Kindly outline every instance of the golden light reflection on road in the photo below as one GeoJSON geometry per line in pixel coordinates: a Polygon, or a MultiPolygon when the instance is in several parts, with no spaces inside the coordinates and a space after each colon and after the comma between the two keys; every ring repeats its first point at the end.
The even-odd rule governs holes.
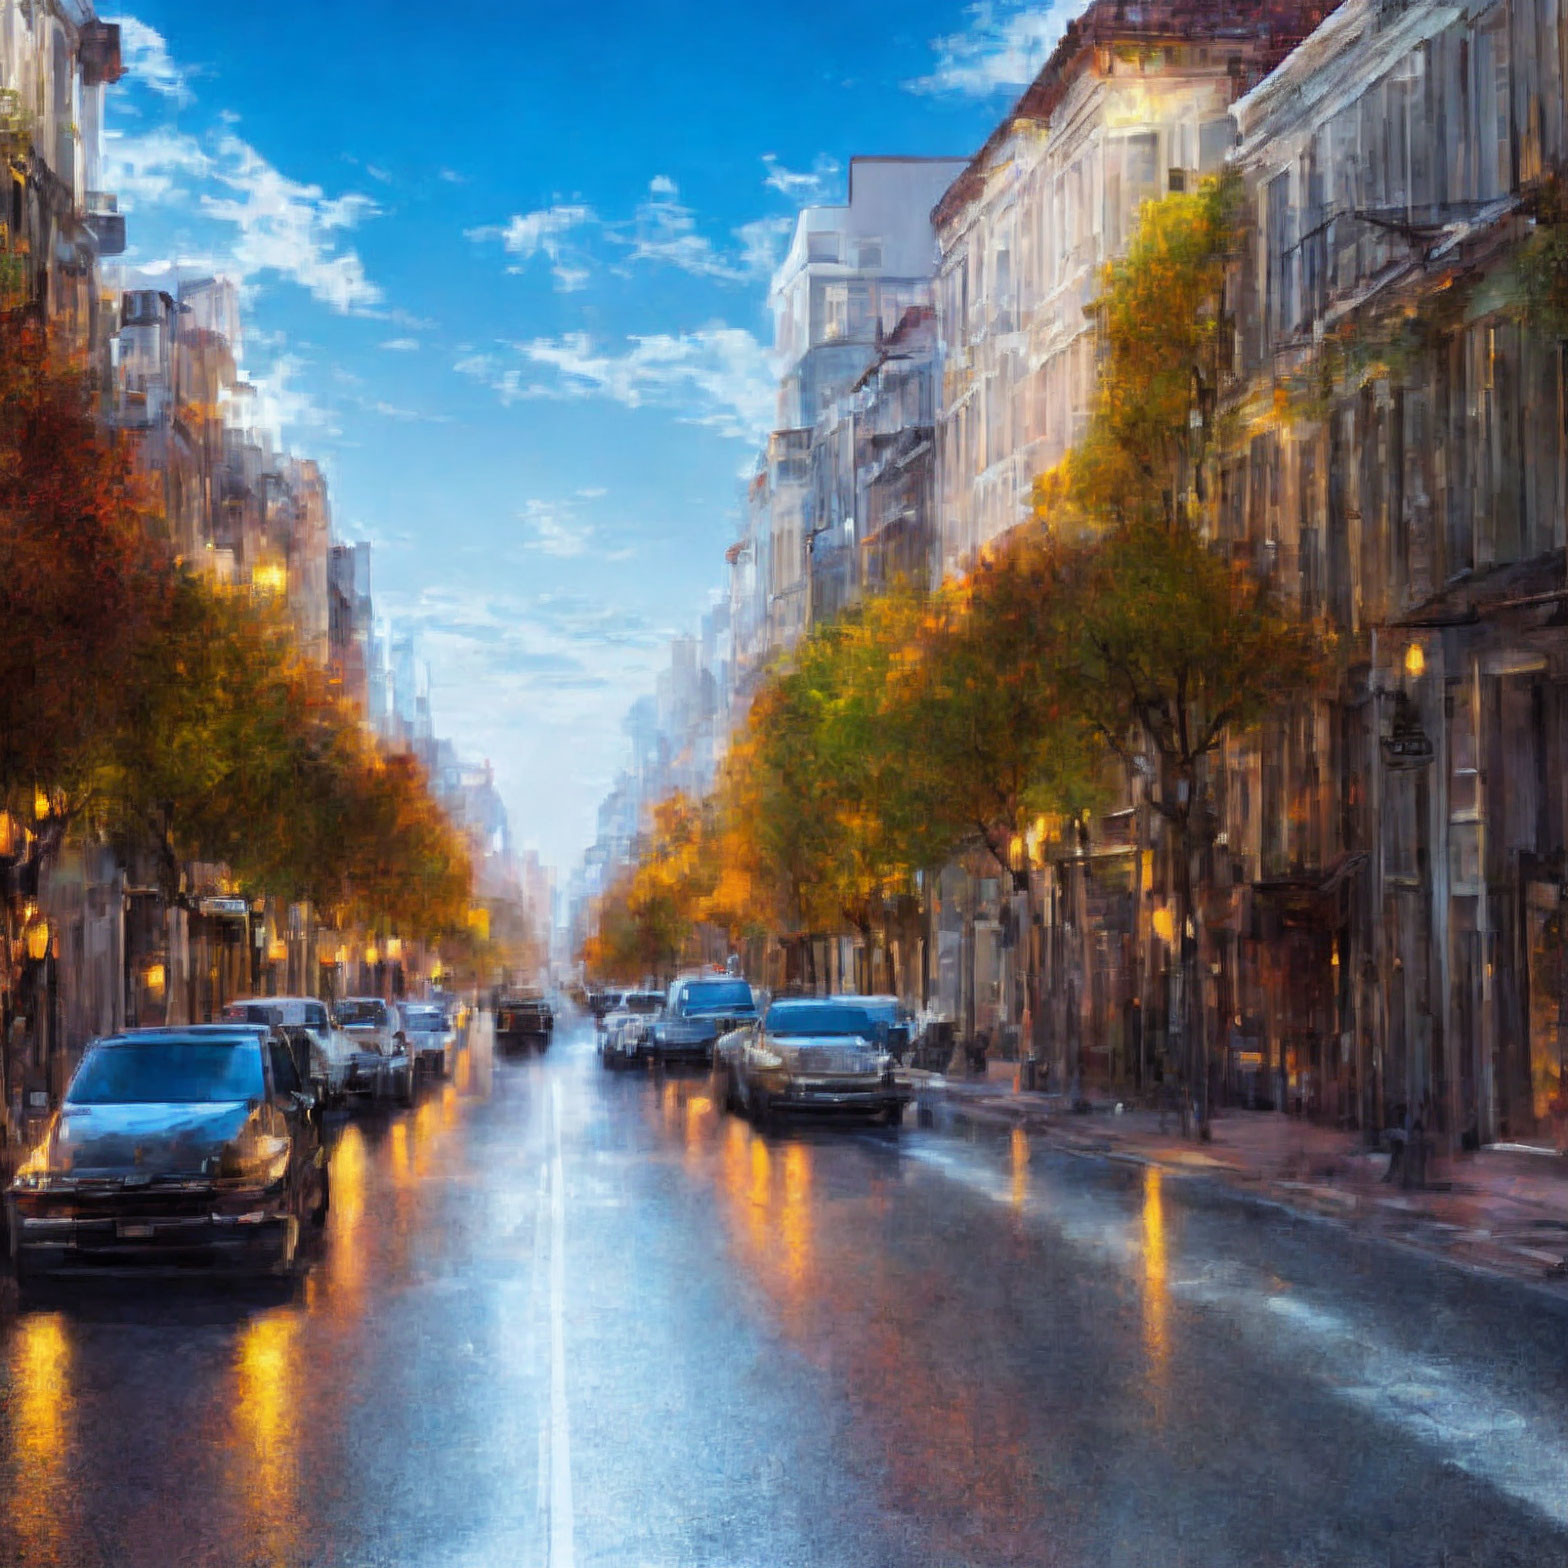
{"type": "Polygon", "coordinates": [[[782,1250],[782,1270],[788,1308],[794,1313],[803,1306],[805,1293],[810,1283],[812,1255],[812,1149],[804,1144],[791,1142],[784,1149],[783,1193],[778,1226],[782,1250]]]}
{"type": "Polygon", "coordinates": [[[1154,1165],[1145,1168],[1142,1215],[1143,1307],[1143,1338],[1148,1364],[1149,1383],[1155,1402],[1157,1420],[1163,1424],[1170,1355],[1168,1315],[1169,1299],[1165,1222],[1162,1197],[1162,1172],[1154,1165]]]}
{"type": "Polygon", "coordinates": [[[433,1154],[439,1137],[441,1118],[439,1105],[432,1099],[427,1098],[419,1104],[414,1114],[412,1135],[413,1147],[413,1174],[416,1179],[423,1179],[430,1173],[433,1154]]]}
{"type": "Polygon", "coordinates": [[[692,1095],[685,1101],[684,1116],[684,1140],[685,1162],[688,1168],[696,1168],[705,1157],[713,1123],[714,1103],[709,1097],[701,1095],[692,1095]]]}
{"type": "Polygon", "coordinates": [[[234,1454],[239,1468],[230,1485],[242,1501],[253,1545],[266,1555],[250,1559],[284,1568],[298,1561],[298,1415],[304,1391],[297,1386],[299,1316],[288,1308],[253,1317],[242,1329],[236,1348],[234,1390],[234,1454]]]}
{"type": "Polygon", "coordinates": [[[1011,1180],[1010,1187],[1010,1201],[1015,1212],[1024,1209],[1028,1188],[1028,1167],[1030,1155],[1028,1140],[1022,1128],[1014,1127],[1011,1132],[1010,1147],[1011,1180]]]}
{"type": "Polygon", "coordinates": [[[406,1186],[412,1177],[408,1124],[402,1120],[395,1120],[388,1129],[389,1161],[395,1184],[400,1187],[406,1186]]]}
{"type": "Polygon", "coordinates": [[[327,1228],[325,1270],[334,1298],[334,1310],[346,1316],[356,1313],[363,1290],[365,1264],[362,1231],[365,1208],[367,1165],[367,1150],[363,1132],[357,1123],[348,1123],[343,1129],[330,1158],[331,1209],[327,1228]]]}
{"type": "Polygon", "coordinates": [[[12,1443],[12,1462],[5,1504],[9,1532],[14,1538],[20,1563],[50,1565],[62,1562],[70,1500],[66,1469],[73,1403],[71,1376],[71,1346],[65,1317],[58,1313],[29,1313],[17,1323],[9,1360],[12,1443]]]}

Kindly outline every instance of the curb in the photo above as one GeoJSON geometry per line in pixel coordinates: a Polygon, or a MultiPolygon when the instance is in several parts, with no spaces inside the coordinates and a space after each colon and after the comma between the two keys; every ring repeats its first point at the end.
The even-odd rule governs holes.
{"type": "MultiPolygon", "coordinates": [[[[1364,1221],[1375,1217],[1381,1200],[1359,1192],[1245,1172],[1210,1158],[1199,1164],[1173,1161],[1117,1145],[1114,1140],[1073,1134],[1045,1107],[1019,1103],[1021,1095],[995,1096],[1010,1103],[997,1105],[953,1091],[946,1083],[915,1084],[917,1110],[934,1118],[935,1107],[942,1104],[956,1121],[1001,1128],[1023,1128],[1041,1135],[1058,1152],[1137,1169],[1156,1168],[1171,1176],[1205,1184],[1235,1203],[1323,1225],[1481,1279],[1524,1288],[1560,1310],[1568,1310],[1568,1258],[1539,1248],[1496,1242],[1494,1247],[1513,1256],[1495,1261],[1460,1257],[1444,1247],[1418,1237],[1391,1234],[1371,1228],[1364,1221]]],[[[1423,1215],[1423,1223],[1442,1226],[1445,1222],[1423,1215]]]]}

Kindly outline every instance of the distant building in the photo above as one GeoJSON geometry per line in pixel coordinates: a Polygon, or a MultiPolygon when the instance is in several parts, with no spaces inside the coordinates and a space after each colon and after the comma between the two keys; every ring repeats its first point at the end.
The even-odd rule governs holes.
{"type": "Polygon", "coordinates": [[[369,708],[369,674],[373,613],[370,586],[370,543],[332,544],[328,556],[328,668],[332,681],[342,696],[364,711],[369,708]]]}
{"type": "Polygon", "coordinates": [[[929,211],[964,166],[963,159],[852,158],[846,204],[807,207],[799,216],[789,252],[774,276],[771,291],[775,328],[775,353],[782,366],[775,427],[758,464],[742,551],[751,585],[765,613],[737,615],[732,667],[738,679],[796,640],[815,617],[834,614],[852,597],[858,579],[853,417],[838,401],[860,379],[911,308],[929,306],[937,253],[929,211]]]}

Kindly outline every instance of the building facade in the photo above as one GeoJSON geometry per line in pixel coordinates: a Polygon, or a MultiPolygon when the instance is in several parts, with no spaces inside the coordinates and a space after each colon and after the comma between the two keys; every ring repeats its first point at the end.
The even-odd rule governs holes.
{"type": "Polygon", "coordinates": [[[933,213],[941,253],[935,293],[943,372],[937,424],[937,500],[944,574],[961,573],[983,547],[1028,517],[1034,479],[1060,462],[1085,429],[1096,385],[1094,329],[1085,311],[1097,294],[1104,265],[1124,250],[1144,201],[1189,188],[1220,168],[1235,139],[1228,106],[1309,30],[1320,9],[1245,1],[1198,9],[1174,5],[1125,6],[1114,0],[1096,0],[1069,29],[1038,77],[945,193],[933,213]]]}

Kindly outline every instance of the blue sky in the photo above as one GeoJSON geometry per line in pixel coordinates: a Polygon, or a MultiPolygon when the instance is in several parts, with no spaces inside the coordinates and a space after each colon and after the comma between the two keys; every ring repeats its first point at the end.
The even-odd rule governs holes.
{"type": "Polygon", "coordinates": [[[652,681],[670,634],[692,628],[722,577],[741,487],[772,406],[766,280],[800,204],[841,198],[852,154],[962,155],[974,151],[1062,31],[1063,9],[860,0],[767,9],[690,3],[574,6],[351,0],[142,0],[120,19],[129,74],[109,95],[106,186],[122,196],[133,266],[242,279],[247,320],[243,359],[292,450],[324,462],[340,536],[371,539],[377,611],[416,633],[430,667],[437,726],[469,756],[493,760],[517,837],[565,870],[592,838],[595,809],[625,755],[620,718],[652,681]]]}

